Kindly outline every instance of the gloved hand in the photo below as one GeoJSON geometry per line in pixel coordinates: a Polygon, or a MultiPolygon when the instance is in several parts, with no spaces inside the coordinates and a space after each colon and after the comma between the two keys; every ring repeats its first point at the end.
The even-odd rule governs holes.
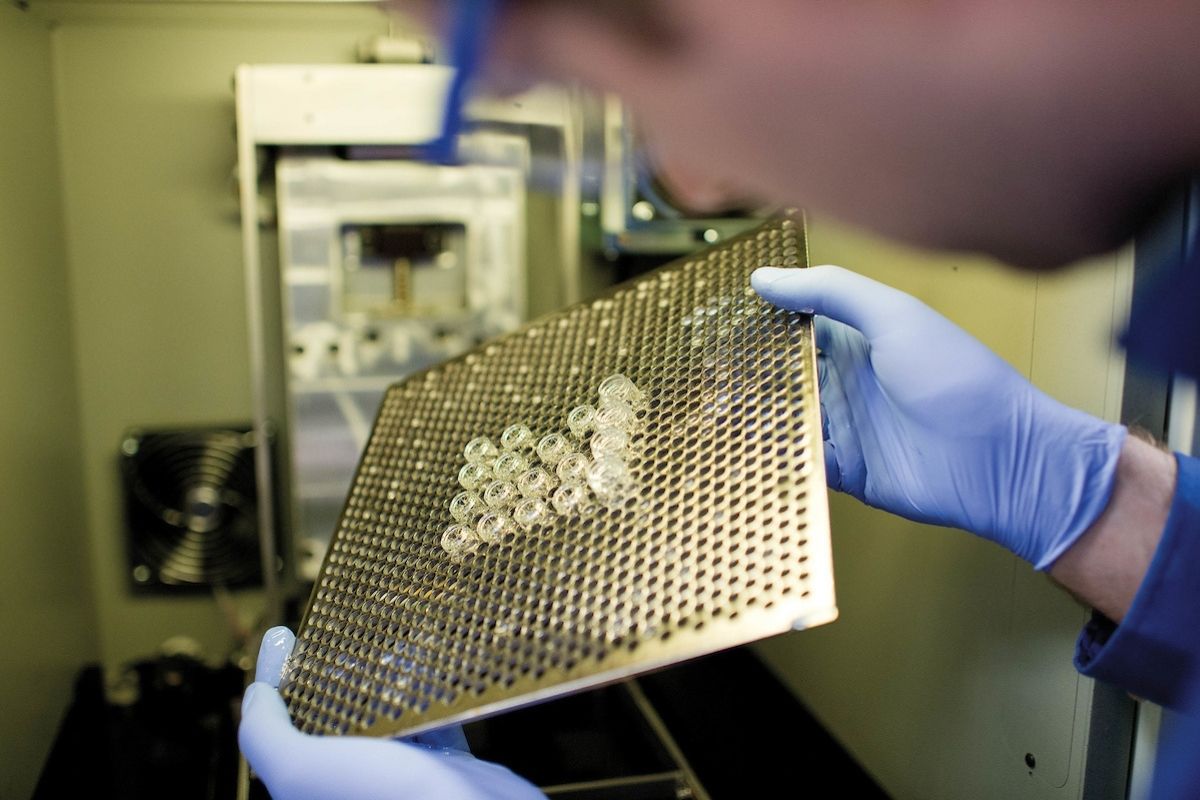
{"type": "Polygon", "coordinates": [[[913,297],[836,266],[821,266],[808,269],[759,268],[752,276],[752,286],[766,300],[784,308],[816,313],[825,460],[830,488],[847,492],[868,504],[916,521],[963,528],[995,541],[1041,569],[1048,569],[1106,508],[1126,430],[1067,407],[1043,394],[982,344],[913,297]]]}
{"type": "Polygon", "coordinates": [[[326,737],[303,734],[293,727],[286,707],[277,689],[284,664],[294,645],[295,637],[288,629],[280,627],[267,631],[260,648],[255,681],[246,689],[238,740],[245,757],[276,800],[460,800],[525,800],[545,797],[538,789],[500,765],[477,760],[468,752],[465,737],[458,726],[401,741],[359,737],[326,737]]]}

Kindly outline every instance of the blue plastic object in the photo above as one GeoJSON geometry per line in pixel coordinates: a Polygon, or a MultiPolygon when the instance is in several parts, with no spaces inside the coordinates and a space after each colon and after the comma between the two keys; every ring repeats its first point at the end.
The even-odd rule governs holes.
{"type": "Polygon", "coordinates": [[[429,144],[425,150],[425,159],[442,164],[458,164],[458,139],[463,127],[463,114],[470,85],[478,73],[490,34],[500,9],[500,0],[451,0],[448,11],[449,27],[444,38],[449,50],[449,59],[455,70],[447,98],[441,136],[429,144]]]}

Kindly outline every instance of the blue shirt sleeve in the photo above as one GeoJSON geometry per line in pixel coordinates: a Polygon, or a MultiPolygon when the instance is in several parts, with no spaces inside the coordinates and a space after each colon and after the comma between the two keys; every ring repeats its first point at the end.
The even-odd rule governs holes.
{"type": "Polygon", "coordinates": [[[1148,285],[1136,292],[1131,308],[1129,324],[1121,340],[1132,360],[1149,365],[1165,370],[1182,372],[1194,377],[1200,377],[1200,314],[1196,314],[1196,298],[1200,297],[1200,241],[1194,241],[1189,255],[1180,254],[1177,261],[1163,268],[1162,272],[1148,285]]]}
{"type": "Polygon", "coordinates": [[[1086,626],[1078,639],[1075,664],[1082,674],[1116,685],[1135,695],[1190,714],[1200,713],[1200,554],[1200,460],[1177,454],[1178,472],[1177,486],[1162,538],[1147,573],[1123,622],[1119,626],[1097,614],[1086,626]]]}
{"type": "Polygon", "coordinates": [[[1123,622],[1119,626],[1096,614],[1080,634],[1074,663],[1083,674],[1121,687],[1135,695],[1180,711],[1165,728],[1155,767],[1151,797],[1157,800],[1179,800],[1200,797],[1200,646],[1200,460],[1177,454],[1178,474],[1176,490],[1163,535],[1147,573],[1123,622]]]}

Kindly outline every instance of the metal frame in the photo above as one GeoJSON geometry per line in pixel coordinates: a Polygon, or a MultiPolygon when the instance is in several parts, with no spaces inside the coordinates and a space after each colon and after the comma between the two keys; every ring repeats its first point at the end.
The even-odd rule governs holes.
{"type": "Polygon", "coordinates": [[[811,318],[764,306],[747,287],[749,272],[765,260],[799,267],[808,263],[801,221],[785,218],[614,289],[604,297],[554,313],[473,352],[395,384],[383,404],[280,687],[298,727],[308,732],[408,735],[529,705],[779,633],[820,625],[836,618],[823,463],[810,446],[819,424],[811,318]],[[518,418],[542,434],[560,426],[567,409],[585,400],[612,370],[628,371],[653,400],[634,443],[630,492],[615,505],[548,517],[523,534],[512,528],[464,560],[435,546],[447,521],[446,504],[457,491],[462,442],[484,432],[494,435],[518,418]],[[729,495],[725,481],[736,481],[741,491],[729,495]]]}
{"type": "Polygon", "coordinates": [[[629,114],[619,97],[607,95],[603,107],[603,137],[605,156],[600,203],[600,221],[606,249],[612,254],[657,255],[678,255],[693,251],[699,247],[724,241],[759,225],[762,219],[735,217],[637,219],[632,215],[638,190],[638,175],[644,156],[635,150],[629,114]]]}

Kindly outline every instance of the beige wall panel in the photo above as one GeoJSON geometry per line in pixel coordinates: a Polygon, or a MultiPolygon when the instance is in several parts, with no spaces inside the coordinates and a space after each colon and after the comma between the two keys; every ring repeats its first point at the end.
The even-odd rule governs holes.
{"type": "MultiPolygon", "coordinates": [[[[136,657],[151,656],[165,639],[182,633],[198,641],[210,658],[224,656],[233,646],[224,618],[211,598],[136,599],[128,589],[116,454],[122,433],[131,426],[181,426],[249,421],[251,414],[250,377],[238,208],[232,176],[236,158],[232,75],[241,63],[322,63],[351,61],[359,39],[388,30],[385,18],[372,8],[134,6],[46,5],[58,24],[54,36],[75,329],[80,368],[85,475],[103,659],[110,670],[136,657]]],[[[259,607],[255,592],[238,596],[244,617],[259,607]]]]}
{"type": "MultiPolygon", "coordinates": [[[[1086,612],[1047,579],[996,546],[958,531],[911,523],[835,494],[830,501],[840,619],[833,625],[772,640],[758,647],[765,660],[892,795],[900,799],[1048,797],[1078,797],[1091,683],[1078,677],[1071,666],[1074,639],[1086,612]],[[1034,753],[1037,769],[1026,769],[1024,755],[1034,753]]],[[[976,336],[1053,395],[1094,413],[1116,412],[1120,378],[1110,352],[1110,330],[1119,315],[1124,260],[1101,259],[1091,269],[1039,277],[975,258],[927,255],[816,220],[811,231],[812,263],[838,263],[916,295],[976,336]]]]}
{"type": "Polygon", "coordinates": [[[74,677],[81,665],[96,658],[95,620],[91,604],[79,453],[78,401],[74,367],[66,260],[62,239],[60,180],[55,144],[50,35],[45,23],[7,4],[0,4],[0,215],[0,362],[5,366],[0,398],[0,511],[4,554],[0,561],[0,784],[0,798],[28,798],[70,697],[74,677]]]}

